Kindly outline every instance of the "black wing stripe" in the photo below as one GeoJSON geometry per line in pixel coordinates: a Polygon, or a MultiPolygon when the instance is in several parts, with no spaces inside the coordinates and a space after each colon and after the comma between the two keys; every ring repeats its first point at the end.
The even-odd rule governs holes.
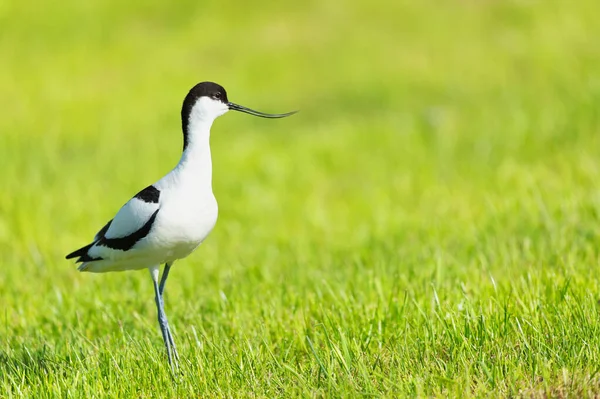
{"type": "Polygon", "coordinates": [[[94,244],[95,243],[91,243],[67,255],[66,254],[66,259],[69,259],[77,257],[81,257],[86,256],[88,251],[94,244]]]}
{"type": "Polygon", "coordinates": [[[96,234],[95,239],[95,241],[99,240],[100,238],[104,237],[110,226],[113,220],[112,219],[96,234]]]}
{"type": "MultiPolygon", "coordinates": [[[[67,255],[65,259],[78,258],[75,262],[90,262],[104,260],[100,257],[91,257],[88,253],[89,249],[96,244],[105,246],[112,249],[127,250],[131,249],[135,244],[149,233],[158,212],[158,209],[145,224],[139,229],[128,236],[116,238],[108,239],[104,236],[110,227],[113,220],[111,219],[96,235],[93,243],[87,245],[67,255]]],[[[159,203],[160,190],[151,185],[136,194],[135,198],[147,203],[159,203]]]]}
{"type": "Polygon", "coordinates": [[[136,194],[134,198],[141,200],[147,203],[157,203],[159,202],[160,192],[157,188],[152,185],[150,185],[138,193],[136,194]]]}
{"type": "Polygon", "coordinates": [[[141,228],[134,232],[124,237],[112,238],[101,237],[96,243],[96,245],[101,245],[113,249],[118,250],[122,250],[126,251],[130,249],[139,241],[148,235],[150,232],[153,224],[159,211],[159,209],[154,212],[150,218],[141,228]]]}

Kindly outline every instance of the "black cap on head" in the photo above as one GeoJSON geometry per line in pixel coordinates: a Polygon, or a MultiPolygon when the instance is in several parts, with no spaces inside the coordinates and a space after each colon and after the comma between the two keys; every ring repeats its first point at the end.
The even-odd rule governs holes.
{"type": "Polygon", "coordinates": [[[228,110],[233,110],[264,118],[283,118],[295,114],[296,111],[280,114],[270,114],[254,110],[228,101],[227,94],[223,87],[213,82],[201,82],[194,86],[187,95],[184,100],[181,112],[182,124],[184,135],[184,151],[187,146],[187,126],[189,122],[189,118],[193,107],[199,98],[206,97],[213,99],[211,100],[219,101],[227,105],[228,110]]]}
{"type": "Polygon", "coordinates": [[[211,82],[202,82],[195,85],[188,93],[184,100],[181,111],[182,127],[184,134],[184,150],[187,146],[187,125],[189,121],[189,117],[193,107],[199,98],[204,97],[209,97],[227,104],[228,102],[226,90],[218,84],[211,82]]]}
{"type": "Polygon", "coordinates": [[[228,102],[226,90],[218,84],[211,82],[201,82],[194,86],[188,93],[184,100],[182,108],[182,120],[186,123],[193,106],[200,97],[209,97],[227,104],[228,102]]]}

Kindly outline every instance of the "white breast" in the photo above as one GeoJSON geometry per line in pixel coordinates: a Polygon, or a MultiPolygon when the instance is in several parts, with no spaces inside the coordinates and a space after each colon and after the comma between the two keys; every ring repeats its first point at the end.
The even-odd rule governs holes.
{"type": "Polygon", "coordinates": [[[150,235],[148,245],[165,256],[163,262],[168,262],[186,257],[203,242],[215,226],[218,215],[218,206],[212,191],[199,190],[197,186],[179,185],[161,192],[160,209],[150,235]]]}
{"type": "Polygon", "coordinates": [[[160,191],[160,208],[149,238],[149,246],[158,253],[164,254],[164,261],[170,261],[186,257],[199,245],[203,242],[216,224],[218,213],[218,208],[216,200],[212,192],[212,163],[209,143],[210,129],[210,124],[202,120],[194,121],[190,120],[188,140],[188,144],[177,166],[155,185],[160,191]]]}

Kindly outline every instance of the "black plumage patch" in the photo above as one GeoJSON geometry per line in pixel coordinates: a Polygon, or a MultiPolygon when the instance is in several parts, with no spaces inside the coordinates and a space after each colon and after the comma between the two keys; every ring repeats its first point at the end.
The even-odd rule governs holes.
{"type": "Polygon", "coordinates": [[[94,240],[96,241],[103,237],[104,237],[110,226],[113,220],[111,219],[96,235],[94,240]]]}
{"type": "MultiPolygon", "coordinates": [[[[112,219],[97,233],[93,242],[67,255],[65,259],[78,258],[75,263],[86,262],[90,262],[104,260],[100,257],[93,257],[88,254],[89,249],[96,244],[105,246],[113,249],[128,250],[149,233],[158,212],[158,209],[141,228],[134,232],[124,237],[114,238],[107,239],[105,236],[113,220],[112,219]]],[[[161,192],[153,186],[149,186],[134,196],[136,198],[148,203],[157,203],[161,192]]]]}
{"type": "Polygon", "coordinates": [[[69,259],[79,257],[76,261],[76,263],[83,262],[87,262],[103,260],[103,258],[99,257],[92,257],[87,254],[89,250],[99,239],[104,237],[110,226],[112,222],[112,218],[96,235],[93,242],[67,255],[65,259],[69,259]]]}
{"type": "Polygon", "coordinates": [[[79,257],[86,256],[88,251],[94,244],[95,243],[91,243],[67,255],[66,254],[66,259],[70,259],[75,257],[79,257]]]}
{"type": "Polygon", "coordinates": [[[159,210],[156,210],[149,219],[141,228],[134,232],[124,237],[112,238],[100,237],[96,244],[104,246],[113,249],[126,251],[130,249],[139,241],[148,235],[150,232],[159,210]]]}
{"type": "Polygon", "coordinates": [[[147,203],[157,203],[159,202],[160,192],[157,188],[152,185],[150,185],[138,193],[136,194],[134,198],[141,200],[147,203]]]}
{"type": "Polygon", "coordinates": [[[188,129],[189,117],[193,107],[200,97],[209,97],[213,99],[227,104],[228,102],[227,94],[224,88],[218,84],[211,82],[201,82],[194,86],[188,93],[184,100],[181,112],[182,126],[184,138],[184,142],[183,149],[186,150],[188,143],[188,129]]]}
{"type": "Polygon", "coordinates": [[[74,258],[75,257],[80,257],[75,261],[77,262],[75,263],[96,261],[103,260],[101,257],[91,257],[88,253],[89,249],[96,243],[91,243],[73,252],[66,256],[66,259],[74,258]]]}

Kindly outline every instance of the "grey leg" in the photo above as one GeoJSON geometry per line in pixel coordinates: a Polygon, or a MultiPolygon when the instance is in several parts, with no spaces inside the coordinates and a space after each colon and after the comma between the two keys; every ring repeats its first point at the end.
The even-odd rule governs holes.
{"type": "Polygon", "coordinates": [[[169,274],[169,272],[173,263],[166,263],[165,266],[160,282],[159,289],[160,294],[162,297],[164,290],[165,284],[169,274]]]}
{"type": "MultiPolygon", "coordinates": [[[[164,295],[163,295],[166,282],[167,278],[168,278],[169,272],[173,264],[172,262],[170,263],[166,263],[160,282],[159,287],[159,291],[163,305],[164,309],[164,295]]],[[[176,360],[179,361],[179,357],[173,337],[169,326],[167,324],[167,336],[174,355],[176,360]]]]}
{"type": "Polygon", "coordinates": [[[159,266],[150,267],[150,271],[153,281],[155,293],[155,301],[157,306],[158,320],[167,353],[169,363],[173,369],[172,349],[170,344],[168,328],[168,323],[164,309],[164,304],[160,293],[158,281],[159,266]]]}

